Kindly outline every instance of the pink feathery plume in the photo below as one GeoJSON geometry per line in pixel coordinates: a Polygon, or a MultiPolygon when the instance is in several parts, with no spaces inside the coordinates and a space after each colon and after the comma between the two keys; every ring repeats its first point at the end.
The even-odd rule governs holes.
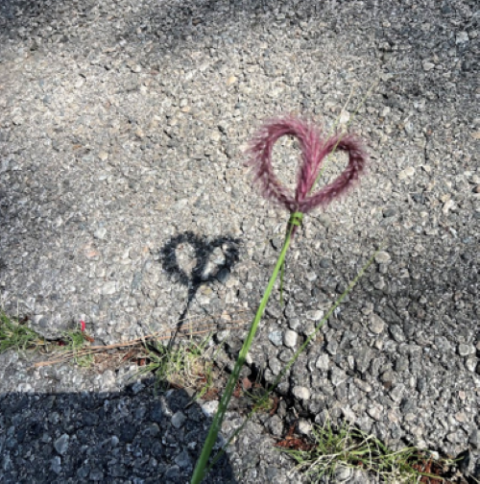
{"type": "Polygon", "coordinates": [[[305,214],[320,206],[326,206],[334,199],[345,193],[359,177],[365,167],[367,156],[359,139],[351,134],[343,135],[337,134],[324,141],[313,125],[292,117],[286,117],[281,119],[272,121],[263,126],[256,134],[249,148],[249,164],[252,168],[255,183],[259,185],[264,197],[275,201],[286,208],[291,214],[298,212],[305,214]],[[295,194],[290,194],[286,187],[282,185],[274,173],[271,159],[273,147],[277,139],[287,135],[291,135],[297,138],[300,144],[302,155],[302,162],[299,170],[295,194]],[[322,163],[326,156],[336,150],[347,152],[349,157],[348,165],[338,178],[314,193],[310,194],[320,170],[322,163]]]}

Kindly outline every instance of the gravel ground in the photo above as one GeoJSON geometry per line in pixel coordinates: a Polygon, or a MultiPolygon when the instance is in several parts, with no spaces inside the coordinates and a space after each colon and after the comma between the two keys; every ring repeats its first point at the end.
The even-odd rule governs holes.
{"type": "MultiPolygon", "coordinates": [[[[374,85],[351,128],[366,140],[371,159],[368,174],[347,198],[307,218],[288,257],[283,308],[273,299],[251,353],[250,370],[270,381],[375,249],[384,244],[373,266],[280,385],[279,392],[285,402],[280,419],[253,422],[210,482],[286,482],[290,463],[271,450],[267,431],[280,436],[292,414],[321,424],[327,417],[349,421],[395,447],[410,443],[454,456],[465,455],[463,471],[480,480],[480,348],[478,280],[480,219],[479,10],[476,0],[306,1],[176,1],[90,0],[40,1],[4,0],[0,6],[0,302],[8,313],[30,316],[33,329],[54,338],[83,318],[97,342],[106,344],[173,327],[183,315],[254,313],[279,251],[287,215],[254,194],[244,164],[244,146],[263,120],[284,113],[304,114],[329,130],[338,115],[342,124],[374,85]]],[[[179,482],[188,474],[208,419],[197,405],[184,412],[185,392],[177,391],[156,400],[147,384],[127,387],[123,370],[95,375],[68,365],[29,374],[26,361],[11,353],[2,357],[0,437],[2,482],[153,482],[162,472],[166,481],[179,482]]],[[[297,154],[294,143],[284,139],[275,150],[275,163],[287,184],[293,183],[297,154]]],[[[236,353],[243,333],[220,334],[227,340],[225,359],[236,353]]],[[[324,177],[333,177],[340,169],[332,162],[324,177]]]]}

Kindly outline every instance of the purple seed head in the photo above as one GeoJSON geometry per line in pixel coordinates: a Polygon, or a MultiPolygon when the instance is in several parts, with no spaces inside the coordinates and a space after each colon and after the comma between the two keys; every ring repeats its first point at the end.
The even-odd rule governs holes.
{"type": "Polygon", "coordinates": [[[351,134],[342,135],[338,134],[324,140],[315,127],[311,124],[293,117],[286,117],[266,123],[255,135],[248,150],[249,156],[248,164],[251,166],[255,183],[259,186],[264,197],[277,202],[284,207],[291,213],[295,212],[308,213],[320,205],[326,206],[334,199],[345,193],[358,179],[366,164],[367,156],[359,139],[351,134]],[[271,158],[274,144],[280,137],[291,135],[298,139],[301,149],[302,162],[299,170],[295,194],[290,194],[286,187],[282,185],[274,173],[271,158]],[[334,151],[343,151],[348,153],[349,158],[347,167],[335,180],[314,193],[310,193],[320,170],[323,160],[334,151]]]}

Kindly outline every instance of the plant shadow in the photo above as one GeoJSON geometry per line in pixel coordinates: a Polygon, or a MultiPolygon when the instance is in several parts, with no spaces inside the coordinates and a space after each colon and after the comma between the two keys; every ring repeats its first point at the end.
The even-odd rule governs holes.
{"type": "Polygon", "coordinates": [[[204,236],[200,236],[188,231],[173,238],[160,250],[160,257],[164,270],[172,276],[174,280],[188,288],[187,302],[180,316],[173,335],[172,341],[181,329],[186,316],[200,286],[217,281],[225,284],[233,267],[239,261],[239,253],[240,239],[225,236],[210,240],[204,236]],[[180,261],[177,253],[187,246],[192,250],[189,258],[191,263],[195,259],[195,265],[192,264],[190,275],[184,267],[189,261],[180,261]]]}

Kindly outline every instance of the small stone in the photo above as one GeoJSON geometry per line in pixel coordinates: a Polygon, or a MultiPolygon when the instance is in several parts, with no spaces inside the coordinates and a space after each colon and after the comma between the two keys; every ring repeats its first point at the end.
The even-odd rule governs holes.
{"type": "Polygon", "coordinates": [[[229,86],[235,84],[238,80],[238,78],[234,76],[230,76],[230,78],[229,76],[226,82],[227,86],[229,86]]]}
{"type": "Polygon", "coordinates": [[[273,357],[272,356],[269,360],[269,364],[268,365],[273,374],[273,375],[277,376],[282,370],[282,366],[280,362],[277,358],[273,357]]]}
{"type": "Polygon", "coordinates": [[[172,417],[171,421],[173,426],[178,429],[182,427],[187,419],[187,417],[181,411],[177,411],[172,417]]]}
{"type": "Polygon", "coordinates": [[[281,361],[285,363],[288,363],[292,357],[293,355],[293,351],[290,349],[285,349],[279,353],[278,358],[281,361]]]}
{"type": "Polygon", "coordinates": [[[304,419],[300,419],[297,425],[297,429],[298,433],[302,434],[307,436],[310,435],[312,428],[312,424],[308,421],[304,419]]]}
{"type": "Polygon", "coordinates": [[[370,393],[373,389],[373,388],[369,383],[362,380],[358,378],[355,378],[354,381],[355,384],[358,388],[366,393],[370,393]]]}
{"type": "Polygon", "coordinates": [[[479,449],[480,449],[480,431],[477,429],[475,429],[472,433],[469,438],[469,442],[474,448],[479,449]]]}
{"type": "Polygon", "coordinates": [[[290,330],[286,330],[284,334],[284,342],[285,346],[292,348],[296,346],[298,338],[298,334],[294,331],[290,330]]]}
{"type": "Polygon", "coordinates": [[[375,262],[379,264],[385,264],[391,261],[391,257],[388,253],[384,251],[379,251],[375,256],[375,262]]]}
{"type": "Polygon", "coordinates": [[[89,476],[89,480],[92,481],[102,482],[104,479],[104,474],[102,470],[97,468],[94,468],[90,471],[89,476]]]}
{"type": "Polygon", "coordinates": [[[100,291],[102,295],[112,295],[116,293],[116,282],[114,281],[109,281],[103,285],[100,291]]]}
{"type": "Polygon", "coordinates": [[[311,394],[310,390],[306,387],[297,385],[293,388],[292,393],[294,397],[300,400],[307,400],[309,399],[311,394]]]}
{"type": "Polygon", "coordinates": [[[372,418],[377,421],[378,421],[382,420],[382,416],[383,408],[379,405],[374,405],[367,410],[367,414],[372,418]]]}
{"type": "Polygon", "coordinates": [[[58,454],[63,455],[67,452],[69,444],[69,440],[70,438],[68,434],[62,434],[54,443],[54,447],[58,454]]]}
{"type": "Polygon", "coordinates": [[[432,70],[435,66],[436,65],[430,62],[426,61],[424,62],[423,63],[423,67],[424,71],[428,72],[428,71],[432,70]]]}
{"type": "Polygon", "coordinates": [[[442,211],[444,214],[448,214],[449,211],[455,206],[455,202],[451,199],[450,199],[446,201],[442,209],[442,211]]]}
{"type": "Polygon", "coordinates": [[[228,339],[231,333],[230,330],[220,330],[216,335],[216,340],[220,343],[228,339]]]}
{"type": "Polygon", "coordinates": [[[176,465],[171,465],[167,470],[164,476],[164,478],[168,479],[173,482],[179,482],[180,474],[180,470],[178,466],[176,465]]]}
{"type": "Polygon", "coordinates": [[[465,365],[469,371],[474,372],[477,366],[478,360],[475,356],[471,356],[466,359],[465,365]]]}
{"type": "Polygon", "coordinates": [[[106,161],[108,159],[109,155],[107,152],[103,151],[101,151],[98,156],[101,161],[106,161]]]}
{"type": "Polygon", "coordinates": [[[212,400],[201,404],[201,407],[202,411],[206,417],[211,418],[215,415],[218,409],[219,402],[215,400],[212,400]]]}
{"type": "Polygon", "coordinates": [[[271,242],[273,247],[277,250],[279,250],[283,245],[283,239],[279,237],[276,237],[271,240],[271,242]]]}
{"type": "Polygon", "coordinates": [[[278,330],[277,330],[269,333],[268,337],[271,342],[276,346],[280,346],[282,345],[283,337],[282,332],[278,330]]]}
{"type": "Polygon", "coordinates": [[[411,178],[415,173],[415,168],[410,166],[403,170],[399,173],[398,177],[400,180],[404,180],[408,178],[411,178]]]}
{"type": "Polygon", "coordinates": [[[456,45],[466,43],[469,41],[469,36],[467,32],[463,31],[462,32],[458,32],[456,36],[456,45]]]}
{"type": "Polygon", "coordinates": [[[338,346],[338,345],[337,341],[333,340],[327,344],[327,348],[326,349],[329,354],[333,356],[337,354],[338,346]]]}
{"type": "Polygon", "coordinates": [[[310,310],[312,311],[307,311],[306,315],[307,319],[314,321],[319,321],[323,318],[324,314],[325,313],[321,310],[310,310]]]}
{"type": "Polygon", "coordinates": [[[397,211],[395,208],[391,207],[387,208],[386,207],[383,211],[383,217],[386,218],[392,217],[396,215],[397,211]]]}
{"type": "Polygon", "coordinates": [[[103,240],[105,237],[107,233],[107,229],[105,227],[101,227],[94,232],[94,237],[98,239],[103,240]]]}
{"type": "Polygon", "coordinates": [[[284,426],[283,421],[278,415],[274,415],[268,420],[267,424],[267,428],[273,435],[278,437],[282,436],[284,430],[284,426]]]}
{"type": "Polygon", "coordinates": [[[405,337],[404,333],[402,329],[399,325],[393,325],[389,327],[389,331],[392,337],[396,342],[400,343],[405,341],[405,337]]]}
{"type": "Polygon", "coordinates": [[[335,472],[335,481],[333,482],[339,483],[346,482],[350,481],[353,475],[353,469],[349,467],[342,465],[340,465],[336,467],[335,472]]]}
{"type": "Polygon", "coordinates": [[[347,374],[342,370],[334,365],[331,370],[330,376],[330,380],[334,386],[338,386],[346,381],[348,378],[347,374]]]}
{"type": "Polygon", "coordinates": [[[151,437],[156,437],[160,432],[160,427],[155,423],[150,423],[146,428],[144,432],[143,433],[151,437]]]}
{"type": "Polygon", "coordinates": [[[224,268],[220,270],[216,276],[217,280],[221,283],[225,285],[230,277],[230,270],[226,268],[224,268]]]}
{"type": "Polygon", "coordinates": [[[405,123],[404,128],[405,132],[410,136],[414,134],[415,130],[414,124],[411,122],[409,121],[405,123]]]}
{"type": "Polygon", "coordinates": [[[55,456],[51,461],[51,467],[52,471],[56,473],[57,475],[61,473],[62,471],[62,461],[60,457],[59,456],[55,456]]]}
{"type": "Polygon", "coordinates": [[[321,370],[326,371],[330,368],[330,359],[328,355],[326,354],[321,354],[316,361],[315,365],[317,369],[321,370]]]}
{"type": "Polygon", "coordinates": [[[176,456],[174,460],[177,465],[182,469],[188,468],[192,466],[192,462],[189,455],[187,450],[185,449],[177,456],[176,456]]]}
{"type": "Polygon", "coordinates": [[[473,345],[459,344],[458,348],[458,352],[460,356],[464,357],[469,356],[475,354],[476,350],[474,346],[473,345]]]}
{"type": "Polygon", "coordinates": [[[115,384],[116,383],[115,376],[114,372],[112,370],[108,369],[101,375],[100,379],[100,383],[102,390],[108,389],[112,388],[115,384]]]}
{"type": "Polygon", "coordinates": [[[332,264],[330,259],[326,258],[322,258],[319,263],[320,267],[324,269],[330,268],[332,264]]]}
{"type": "Polygon", "coordinates": [[[349,406],[344,406],[346,407],[342,407],[341,409],[343,416],[347,422],[352,423],[354,423],[357,419],[357,417],[355,413],[349,406]]]}
{"type": "Polygon", "coordinates": [[[374,313],[373,312],[370,316],[370,320],[369,322],[368,329],[375,334],[379,334],[383,332],[385,327],[385,323],[381,317],[374,313]]]}

